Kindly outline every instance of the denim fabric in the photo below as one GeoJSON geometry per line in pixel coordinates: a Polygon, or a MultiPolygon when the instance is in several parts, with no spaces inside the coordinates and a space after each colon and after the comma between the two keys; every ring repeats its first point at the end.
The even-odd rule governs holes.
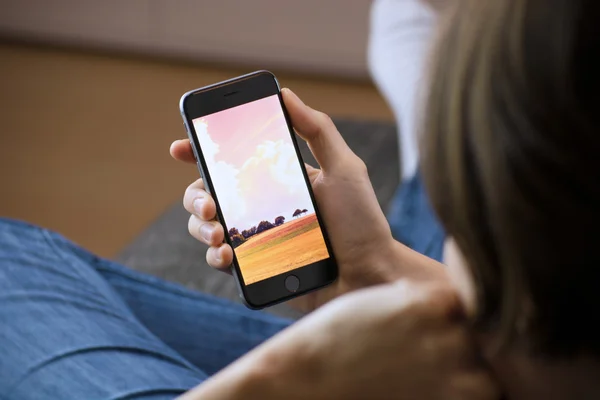
{"type": "Polygon", "coordinates": [[[419,173],[403,182],[397,190],[391,202],[387,217],[394,238],[411,248],[438,261],[442,262],[444,242],[446,235],[431,206],[419,173]]]}
{"type": "Polygon", "coordinates": [[[133,271],[87,252],[55,233],[17,221],[0,219],[0,399],[170,399],[197,385],[209,376],[287,326],[290,321],[259,312],[133,271]]]}

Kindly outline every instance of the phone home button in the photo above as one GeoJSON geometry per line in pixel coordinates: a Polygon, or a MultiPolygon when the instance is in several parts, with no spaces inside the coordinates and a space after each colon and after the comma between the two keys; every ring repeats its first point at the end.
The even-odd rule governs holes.
{"type": "Polygon", "coordinates": [[[296,292],[299,288],[300,284],[300,282],[299,278],[294,275],[290,275],[284,280],[285,287],[288,291],[292,292],[296,292]]]}

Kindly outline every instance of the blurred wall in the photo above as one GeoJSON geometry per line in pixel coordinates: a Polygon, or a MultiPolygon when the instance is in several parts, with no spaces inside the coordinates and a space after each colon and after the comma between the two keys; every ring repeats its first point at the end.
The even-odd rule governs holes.
{"type": "Polygon", "coordinates": [[[172,203],[180,203],[184,188],[199,176],[196,168],[173,161],[167,153],[171,141],[185,136],[177,106],[181,93],[259,68],[273,69],[283,86],[291,87],[311,106],[338,117],[392,120],[392,115],[381,97],[367,78],[365,56],[370,0],[0,0],[0,215],[23,219],[58,231],[100,255],[111,257],[172,203]],[[23,46],[19,40],[68,46],[23,46]],[[133,52],[154,57],[129,57],[133,52]],[[177,62],[181,59],[199,62],[177,62]]]}
{"type": "Polygon", "coordinates": [[[368,78],[365,56],[370,0],[95,0],[1,0],[0,5],[0,35],[38,41],[162,56],[176,57],[199,61],[241,65],[331,76],[364,79],[368,78]]]}

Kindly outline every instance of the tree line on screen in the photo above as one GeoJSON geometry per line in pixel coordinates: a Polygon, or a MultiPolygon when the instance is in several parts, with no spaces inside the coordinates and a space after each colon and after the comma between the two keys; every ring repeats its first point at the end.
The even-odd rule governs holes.
{"type": "MultiPolygon", "coordinates": [[[[285,217],[281,216],[275,217],[274,223],[265,220],[261,221],[258,225],[241,231],[234,227],[230,228],[228,232],[231,239],[232,244],[234,248],[239,246],[252,236],[259,234],[265,231],[281,225],[285,223],[285,217]]],[[[309,211],[306,209],[296,209],[292,215],[294,218],[305,214],[309,211]]]]}

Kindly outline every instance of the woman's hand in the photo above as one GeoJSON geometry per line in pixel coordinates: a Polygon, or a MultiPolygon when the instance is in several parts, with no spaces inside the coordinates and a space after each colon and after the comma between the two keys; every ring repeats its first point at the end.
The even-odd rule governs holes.
{"type": "Polygon", "coordinates": [[[467,328],[463,324],[462,310],[454,291],[448,284],[417,284],[406,281],[397,282],[359,291],[340,297],[299,321],[246,355],[186,395],[185,399],[208,398],[219,400],[239,398],[291,399],[498,399],[497,387],[477,355],[467,328]]]}
{"type": "MultiPolygon", "coordinates": [[[[351,151],[329,117],[308,107],[289,89],[282,89],[282,95],[295,130],[307,142],[321,169],[317,169],[307,166],[307,170],[319,209],[324,220],[339,267],[339,279],[328,287],[295,300],[296,305],[305,311],[309,311],[342,294],[358,288],[391,281],[403,277],[429,278],[444,275],[439,265],[432,261],[417,265],[409,260],[412,256],[409,250],[393,240],[388,224],[375,196],[364,162],[351,151]],[[404,266],[401,253],[409,255],[404,260],[404,266]]],[[[187,188],[184,198],[184,207],[192,214],[189,221],[189,232],[197,239],[211,246],[207,253],[207,260],[210,265],[221,270],[228,270],[233,258],[232,247],[223,243],[225,233],[222,226],[215,220],[216,208],[214,201],[206,191],[202,180],[198,180],[187,188]]],[[[180,140],[171,145],[171,154],[177,160],[195,162],[189,140],[180,140]]]]}

